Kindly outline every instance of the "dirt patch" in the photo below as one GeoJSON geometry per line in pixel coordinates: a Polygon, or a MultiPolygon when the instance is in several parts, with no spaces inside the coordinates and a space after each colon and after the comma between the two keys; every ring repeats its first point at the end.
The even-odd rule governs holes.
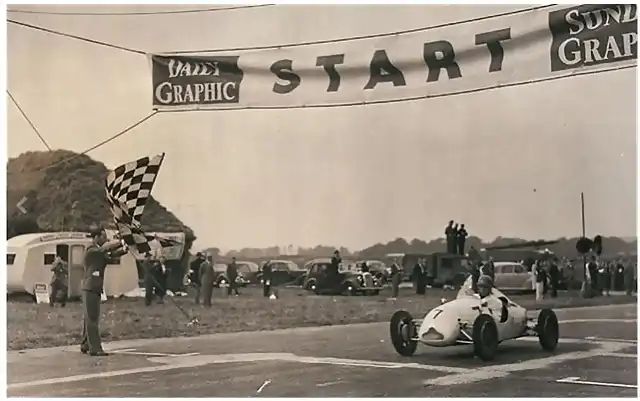
{"type": "MultiPolygon", "coordinates": [[[[228,296],[220,290],[215,290],[213,307],[208,309],[195,305],[190,297],[175,297],[174,301],[191,316],[196,316],[201,324],[188,327],[189,320],[167,299],[164,304],[145,307],[142,299],[113,299],[102,303],[101,333],[104,341],[149,338],[194,336],[213,333],[269,330],[287,328],[387,321],[397,309],[404,309],[417,316],[422,316],[428,310],[440,304],[440,298],[453,299],[456,295],[455,291],[429,290],[427,295],[420,296],[407,289],[401,289],[399,298],[394,301],[388,300],[389,291],[385,290],[378,296],[337,297],[312,295],[299,289],[281,289],[277,300],[263,299],[260,288],[245,288],[239,297],[228,296]]],[[[14,301],[7,301],[7,349],[14,350],[79,344],[82,318],[82,304],[70,303],[64,308],[14,301]]],[[[565,293],[554,299],[547,299],[537,304],[531,295],[516,296],[510,297],[516,302],[527,308],[560,308],[612,304],[636,303],[636,297],[619,296],[584,299],[577,293],[565,293]]]]}

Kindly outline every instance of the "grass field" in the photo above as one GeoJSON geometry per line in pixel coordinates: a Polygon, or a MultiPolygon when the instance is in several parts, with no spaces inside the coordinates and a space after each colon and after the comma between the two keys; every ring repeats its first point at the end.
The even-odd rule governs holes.
{"type": "MultiPolygon", "coordinates": [[[[423,316],[427,310],[438,305],[442,297],[454,299],[456,291],[430,290],[423,296],[418,296],[409,289],[401,289],[400,296],[396,301],[387,300],[391,290],[385,290],[378,296],[339,297],[310,295],[299,289],[280,289],[278,300],[263,299],[260,288],[245,288],[239,297],[229,297],[219,289],[215,290],[212,308],[208,309],[193,304],[192,298],[182,297],[173,298],[189,315],[197,317],[201,324],[188,327],[189,320],[167,299],[164,305],[144,306],[143,299],[113,299],[102,303],[102,316],[100,325],[103,341],[146,338],[194,336],[204,334],[228,332],[270,330],[284,328],[387,321],[396,310],[404,308],[416,316],[423,316]]],[[[82,313],[81,303],[70,303],[65,308],[15,301],[7,301],[7,347],[12,350],[79,344],[81,331],[82,313]]],[[[619,296],[584,299],[575,293],[561,293],[557,299],[547,299],[537,304],[531,295],[511,297],[514,301],[527,308],[550,307],[556,308],[617,303],[636,303],[636,297],[619,296]]]]}

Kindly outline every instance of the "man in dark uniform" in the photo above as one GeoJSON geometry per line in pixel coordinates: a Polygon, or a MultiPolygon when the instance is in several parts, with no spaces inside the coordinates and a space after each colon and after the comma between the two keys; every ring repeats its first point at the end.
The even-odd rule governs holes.
{"type": "Polygon", "coordinates": [[[155,290],[155,294],[158,298],[158,303],[163,304],[166,293],[167,281],[167,270],[164,257],[160,255],[155,261],[154,265],[155,269],[154,270],[156,280],[155,290]]]}
{"type": "Polygon", "coordinates": [[[236,261],[236,257],[232,257],[232,261],[227,266],[226,272],[228,280],[229,280],[227,292],[230,296],[234,291],[236,296],[239,295],[236,281],[238,276],[238,273],[236,261]]]}
{"type": "Polygon", "coordinates": [[[478,291],[478,282],[481,275],[482,264],[482,260],[478,258],[478,260],[473,261],[471,265],[471,279],[472,277],[471,285],[473,292],[477,293],[478,291]]]}
{"type": "Polygon", "coordinates": [[[447,253],[455,253],[455,248],[454,250],[455,244],[454,246],[455,242],[454,227],[453,229],[454,220],[450,221],[445,229],[445,233],[447,248],[447,253]]]}
{"type": "Polygon", "coordinates": [[[190,268],[188,276],[190,283],[190,285],[194,288],[195,292],[195,298],[194,300],[195,304],[199,304],[200,300],[200,293],[201,289],[200,276],[199,269],[204,260],[203,254],[200,252],[198,252],[195,259],[190,263],[190,268]]]}
{"type": "Polygon", "coordinates": [[[590,261],[587,266],[589,274],[589,277],[591,281],[590,286],[592,296],[596,294],[597,293],[598,285],[598,264],[596,260],[596,256],[592,256],[590,261]]]}
{"type": "Polygon", "coordinates": [[[262,273],[263,296],[265,297],[269,297],[271,291],[270,291],[272,275],[272,269],[270,261],[266,261],[263,266],[262,273]]]}
{"type": "Polygon", "coordinates": [[[558,266],[558,259],[553,259],[550,264],[549,269],[549,282],[551,295],[552,299],[557,297],[558,287],[560,279],[560,272],[558,266]]]}
{"type": "Polygon", "coordinates": [[[215,273],[212,264],[206,257],[200,266],[199,275],[200,273],[200,282],[202,287],[203,305],[206,307],[211,307],[211,302],[213,291],[214,284],[215,280],[215,273]]]}
{"type": "Polygon", "coordinates": [[[402,274],[398,263],[394,262],[391,267],[390,277],[392,288],[392,294],[391,298],[395,300],[398,296],[399,292],[399,286],[402,280],[402,274]]]}
{"type": "Polygon", "coordinates": [[[50,298],[50,306],[54,307],[56,299],[60,299],[61,307],[65,307],[68,296],[68,264],[62,260],[60,256],[57,255],[51,268],[52,273],[52,278],[50,284],[51,289],[50,298]]]}
{"type": "Polygon", "coordinates": [[[94,356],[104,356],[108,354],[103,351],[99,331],[99,324],[101,300],[101,295],[103,291],[105,270],[108,263],[109,258],[122,256],[128,251],[120,240],[116,240],[107,242],[107,237],[103,228],[94,228],[90,231],[93,242],[86,250],[84,258],[85,272],[82,284],[82,292],[84,315],[82,341],[80,347],[82,353],[94,356]]]}
{"type": "Polygon", "coordinates": [[[331,260],[330,266],[327,270],[327,275],[326,279],[327,281],[324,285],[325,288],[332,288],[338,285],[339,269],[341,262],[342,264],[342,259],[339,251],[335,250],[331,260]]]}
{"type": "Polygon", "coordinates": [[[425,266],[422,258],[420,258],[414,268],[412,273],[412,277],[417,295],[424,295],[426,291],[426,266],[425,266]]]}
{"type": "Polygon", "coordinates": [[[635,288],[634,287],[634,279],[636,266],[635,268],[631,261],[626,261],[626,265],[624,267],[624,284],[625,292],[627,296],[632,296],[635,288]]]}
{"type": "Polygon", "coordinates": [[[144,279],[143,279],[145,291],[145,305],[150,306],[154,298],[156,284],[154,279],[155,277],[154,271],[155,269],[155,265],[154,261],[150,252],[146,252],[143,263],[144,279]]]}
{"type": "Polygon", "coordinates": [[[460,228],[457,233],[456,239],[457,247],[457,252],[460,256],[465,254],[465,246],[466,238],[468,235],[464,224],[461,224],[460,228]]]}

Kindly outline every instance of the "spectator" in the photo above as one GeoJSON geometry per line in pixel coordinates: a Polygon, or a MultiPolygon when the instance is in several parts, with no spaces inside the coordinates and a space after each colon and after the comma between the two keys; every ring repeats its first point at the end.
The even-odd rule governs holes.
{"type": "Polygon", "coordinates": [[[419,258],[418,261],[414,267],[412,274],[412,279],[415,288],[416,294],[420,295],[424,295],[426,291],[425,292],[426,286],[426,273],[424,264],[422,258],[419,258]]]}
{"type": "Polygon", "coordinates": [[[465,255],[465,246],[466,238],[468,235],[464,224],[461,224],[460,228],[457,232],[456,238],[457,248],[457,253],[460,255],[465,255]]]}
{"type": "Polygon", "coordinates": [[[61,307],[65,307],[68,296],[68,264],[58,255],[57,255],[51,268],[52,274],[50,285],[51,292],[50,295],[50,306],[54,307],[56,300],[59,299],[61,307]]]}
{"type": "Polygon", "coordinates": [[[215,279],[215,273],[213,269],[212,263],[205,257],[200,267],[199,272],[200,276],[199,281],[201,284],[203,300],[203,306],[207,307],[211,307],[212,296],[215,279]]]}
{"type": "Polygon", "coordinates": [[[551,298],[556,298],[558,289],[560,273],[557,263],[557,259],[554,258],[551,262],[549,266],[549,282],[551,293],[551,298]]]}
{"type": "Polygon", "coordinates": [[[634,289],[634,266],[628,260],[624,269],[624,285],[625,291],[627,296],[632,296],[634,289]]]}
{"type": "Polygon", "coordinates": [[[398,263],[394,262],[391,267],[391,271],[390,276],[391,274],[392,294],[391,300],[396,300],[398,296],[399,292],[399,286],[402,280],[402,275],[401,270],[398,263]]]}
{"type": "Polygon", "coordinates": [[[456,253],[455,250],[455,234],[453,226],[454,222],[455,221],[451,220],[445,229],[445,233],[447,248],[447,253],[456,253]]]}
{"type": "Polygon", "coordinates": [[[194,300],[195,304],[199,304],[200,300],[200,293],[201,289],[200,274],[199,270],[201,265],[205,259],[202,253],[198,252],[194,261],[191,262],[189,271],[188,276],[190,284],[195,290],[195,296],[194,300]]]}
{"type": "Polygon", "coordinates": [[[236,260],[236,257],[232,257],[231,263],[227,265],[227,269],[226,271],[229,282],[227,289],[228,295],[232,295],[233,291],[237,297],[239,294],[237,284],[238,272],[236,260]]]}

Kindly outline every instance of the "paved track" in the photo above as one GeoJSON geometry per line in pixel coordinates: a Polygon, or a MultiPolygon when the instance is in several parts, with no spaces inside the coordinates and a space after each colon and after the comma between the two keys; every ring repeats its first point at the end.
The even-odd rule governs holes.
{"type": "Polygon", "coordinates": [[[81,355],[76,346],[8,353],[8,396],[44,396],[171,397],[240,397],[253,396],[276,397],[446,397],[455,396],[478,397],[634,397],[637,393],[637,305],[617,305],[609,307],[558,310],[563,340],[554,354],[542,352],[536,339],[521,339],[501,344],[499,356],[491,363],[484,363],[474,358],[469,347],[438,349],[421,347],[413,358],[404,358],[397,355],[389,342],[388,325],[383,323],[296,329],[257,333],[232,333],[190,338],[129,341],[108,344],[105,348],[117,352],[109,357],[93,358],[81,355]]]}

